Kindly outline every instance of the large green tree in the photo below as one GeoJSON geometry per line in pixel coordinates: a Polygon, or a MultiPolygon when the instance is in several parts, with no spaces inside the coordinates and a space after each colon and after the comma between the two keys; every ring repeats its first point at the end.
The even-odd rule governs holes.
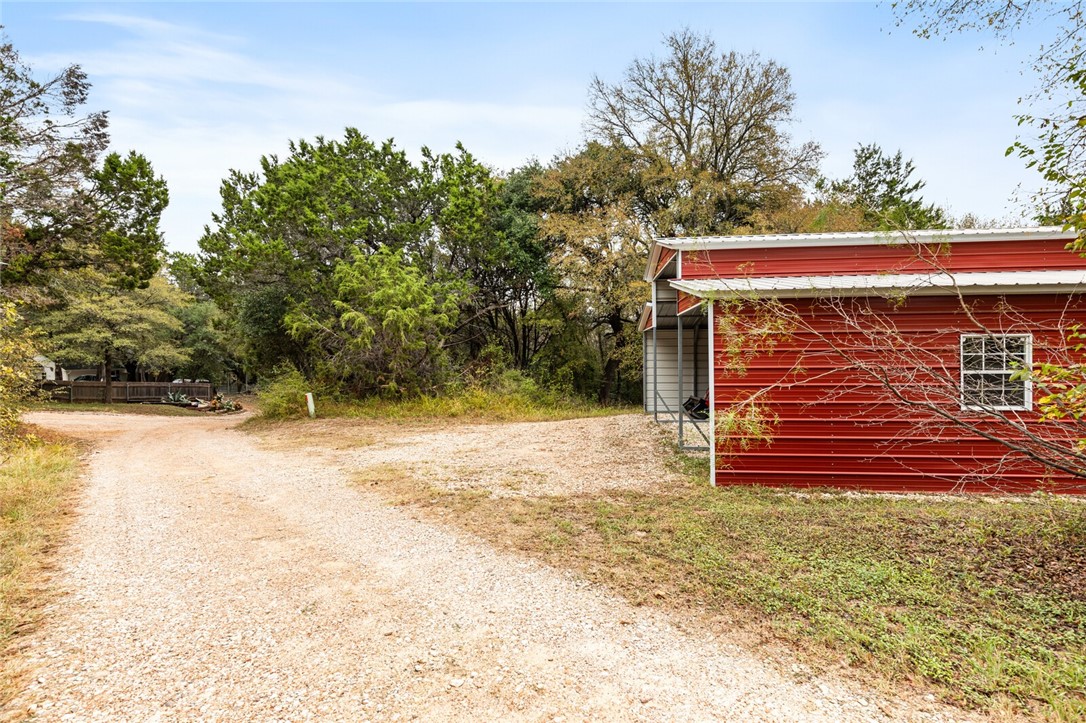
{"type": "Polygon", "coordinates": [[[166,181],[155,173],[149,161],[133,150],[125,156],[112,152],[90,176],[92,183],[89,192],[94,201],[96,216],[93,232],[99,256],[97,266],[111,275],[113,284],[124,289],[146,287],[160,268],[165,247],[159,227],[161,216],[170,201],[166,181]]]}
{"type": "Polygon", "coordinates": [[[4,42],[0,47],[0,242],[9,249],[15,245],[24,248],[33,246],[41,256],[57,252],[70,228],[85,223],[94,211],[86,207],[86,198],[79,193],[98,156],[108,145],[107,118],[104,112],[81,114],[80,109],[86,103],[90,86],[85,74],[77,65],[69,66],[52,78],[38,80],[10,43],[4,42]],[[31,228],[35,237],[25,238],[31,228]]]}
{"type": "Polygon", "coordinates": [[[174,370],[188,362],[189,354],[183,347],[184,325],[176,314],[177,310],[192,300],[161,276],[153,277],[146,288],[119,290],[98,272],[86,270],[67,274],[55,279],[53,288],[61,300],[58,306],[40,316],[36,321],[46,335],[42,345],[57,361],[69,366],[100,366],[106,381],[106,403],[112,402],[112,372],[116,364],[132,364],[151,372],[174,370]]]}
{"type": "Polygon", "coordinates": [[[0,252],[3,256],[6,283],[41,285],[48,274],[61,269],[96,268],[110,275],[117,286],[127,289],[146,285],[157,270],[164,247],[157,223],[169,199],[164,181],[154,173],[147,159],[133,152],[125,156],[113,153],[98,162],[108,143],[107,118],[105,112],[80,112],[88,99],[90,84],[79,66],[70,66],[52,78],[38,81],[9,42],[0,46],[0,252]]]}
{"type": "Polygon", "coordinates": [[[541,181],[538,192],[546,210],[541,219],[541,229],[556,245],[552,260],[556,275],[561,281],[558,291],[567,306],[567,323],[581,323],[596,343],[601,369],[597,398],[603,404],[613,401],[620,367],[632,348],[641,349],[633,329],[642,306],[649,296],[649,288],[642,278],[651,238],[638,211],[643,182],[635,160],[627,147],[590,142],[580,152],[557,161],[541,181]]]}
{"type": "Polygon", "coordinates": [[[849,177],[821,185],[831,201],[857,208],[862,213],[864,225],[875,230],[908,230],[946,228],[948,219],[945,212],[933,204],[926,203],[920,193],[927,183],[914,176],[915,168],[911,159],[907,160],[899,149],[894,155],[888,154],[875,143],[858,145],[854,152],[853,172],[849,177]]]}
{"type": "MultiPolygon", "coordinates": [[[[298,318],[326,321],[338,317],[341,266],[358,265],[363,257],[390,251],[437,288],[459,287],[456,326],[442,329],[443,345],[459,363],[469,364],[499,347],[508,363],[527,369],[548,338],[548,325],[540,314],[554,285],[547,241],[538,231],[538,203],[531,186],[542,171],[535,165],[505,178],[497,177],[460,145],[454,153],[436,154],[423,148],[421,163],[414,164],[389,141],[379,146],[354,129],[347,129],[344,139],[293,143],[288,158],[262,158],[260,174],[232,172],[222,187],[223,208],[201,240],[198,279],[228,315],[249,365],[265,371],[285,361],[311,374],[326,368],[329,337],[318,332],[318,325],[296,323],[298,318]]],[[[358,390],[377,387],[351,383],[358,390]]]]}
{"type": "Polygon", "coordinates": [[[188,303],[183,303],[171,312],[183,325],[183,333],[180,344],[188,359],[176,367],[179,377],[197,379],[207,379],[215,384],[220,384],[227,380],[231,371],[235,366],[223,328],[225,323],[224,316],[215,303],[209,300],[201,301],[194,300],[188,303]]]}
{"type": "Polygon", "coordinates": [[[423,173],[390,140],[378,145],[352,127],[347,129],[343,140],[291,141],[287,157],[265,156],[260,161],[260,173],[231,172],[221,185],[222,211],[212,215],[214,227],[207,230],[200,241],[206,283],[214,294],[227,297],[239,281],[262,285],[282,283],[301,290],[315,290],[329,280],[338,261],[348,257],[355,247],[370,252],[383,248],[406,249],[412,258],[428,255],[432,223],[423,173]]]}
{"type": "Polygon", "coordinates": [[[389,141],[378,145],[355,129],[347,129],[343,140],[291,141],[287,157],[263,156],[259,173],[232,171],[221,187],[222,207],[200,241],[200,284],[229,316],[245,340],[244,349],[250,363],[265,370],[285,360],[304,370],[313,367],[306,341],[288,333],[284,318],[297,305],[306,304],[310,314],[323,318],[333,313],[335,268],[357,250],[370,254],[384,248],[404,251],[407,258],[425,264],[432,263],[432,220],[425,174],[389,141]]]}
{"type": "Polygon", "coordinates": [[[530,370],[535,358],[550,340],[552,327],[545,308],[552,297],[555,281],[551,258],[553,245],[539,230],[540,202],[534,191],[544,169],[536,162],[498,178],[460,145],[455,154],[428,155],[426,165],[434,186],[433,203],[439,263],[434,268],[434,278],[450,278],[468,283],[468,293],[463,295],[459,324],[449,342],[469,363],[488,355],[488,350],[500,349],[504,361],[521,370],[530,370]]]}
{"type": "Polygon", "coordinates": [[[178,369],[179,377],[207,379],[217,384],[228,381],[232,376],[245,381],[245,373],[239,362],[238,339],[228,317],[202,288],[199,283],[200,269],[195,255],[187,253],[172,253],[169,259],[167,273],[170,283],[179,289],[192,302],[183,304],[174,314],[184,323],[185,332],[183,345],[189,354],[189,361],[178,369]]]}
{"type": "Polygon", "coordinates": [[[384,248],[369,254],[354,248],[349,259],[337,264],[333,277],[335,296],[330,314],[323,305],[300,303],[290,310],[285,321],[293,338],[307,339],[316,360],[316,374],[340,384],[356,395],[386,395],[431,391],[440,380],[443,369],[445,337],[455,324],[459,310],[459,296],[467,288],[458,282],[429,282],[423,272],[406,262],[403,252],[384,248]]]}

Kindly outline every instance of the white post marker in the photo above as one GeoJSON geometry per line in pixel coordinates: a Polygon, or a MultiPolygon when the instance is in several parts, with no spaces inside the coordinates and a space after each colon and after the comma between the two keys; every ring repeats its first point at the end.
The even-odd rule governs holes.
{"type": "Polygon", "coordinates": [[[314,397],[313,393],[305,393],[306,401],[309,415],[311,418],[315,418],[315,408],[314,397]]]}

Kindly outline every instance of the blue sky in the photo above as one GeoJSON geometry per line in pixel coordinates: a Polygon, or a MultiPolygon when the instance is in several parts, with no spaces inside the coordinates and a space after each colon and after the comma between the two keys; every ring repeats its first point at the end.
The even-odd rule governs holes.
{"type": "Polygon", "coordinates": [[[663,35],[686,26],[712,34],[723,50],[755,51],[790,68],[797,97],[792,135],[798,141],[817,140],[828,154],[822,168],[829,177],[847,176],[856,143],[876,142],[889,150],[902,149],[928,183],[925,196],[958,214],[972,212],[1014,224],[1024,213],[1011,199],[1035,187],[1034,174],[1003,152],[1019,131],[1013,116],[1034,81],[1022,64],[1044,37],[1025,34],[1007,48],[973,35],[923,41],[895,27],[888,4],[860,3],[303,3],[61,3],[0,1],[0,24],[24,58],[42,75],[74,62],[83,66],[93,83],[92,106],[109,110],[114,148],[144,152],[171,186],[171,203],[162,224],[170,248],[191,251],[218,202],[218,185],[229,169],[256,170],[261,155],[284,152],[288,139],[339,135],[350,125],[377,139],[392,137],[415,157],[422,145],[445,152],[460,139],[474,155],[498,169],[515,167],[533,156],[545,161],[581,142],[587,86],[593,75],[616,81],[633,58],[659,52],[663,35]]]}

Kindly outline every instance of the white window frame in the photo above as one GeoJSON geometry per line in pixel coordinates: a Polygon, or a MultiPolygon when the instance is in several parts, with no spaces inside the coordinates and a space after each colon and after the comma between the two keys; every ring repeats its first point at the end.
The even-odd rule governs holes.
{"type": "Polygon", "coordinates": [[[965,351],[964,347],[967,339],[1003,339],[1016,338],[1025,340],[1024,356],[1026,368],[1031,370],[1033,363],[1032,355],[1033,339],[1033,334],[960,334],[959,351],[960,385],[959,390],[961,409],[977,411],[1031,411],[1033,406],[1032,393],[1032,382],[1028,379],[1023,380],[1024,388],[1024,405],[1014,405],[1000,406],[968,404],[965,397],[966,391],[965,380],[967,376],[976,375],[1004,373],[1008,375],[1017,371],[1012,369],[994,370],[967,370],[965,362],[965,351]]]}

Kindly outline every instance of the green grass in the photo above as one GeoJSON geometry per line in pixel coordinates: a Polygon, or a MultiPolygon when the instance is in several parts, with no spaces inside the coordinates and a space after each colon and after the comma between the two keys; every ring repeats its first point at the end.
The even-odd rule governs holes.
{"type": "Polygon", "coordinates": [[[678,458],[690,480],[649,493],[612,493],[573,497],[509,498],[435,490],[418,480],[415,494],[396,489],[396,502],[457,512],[439,515],[499,544],[534,555],[612,587],[637,604],[666,605],[685,612],[700,611],[798,646],[810,660],[830,664],[845,659],[861,677],[917,682],[956,704],[992,711],[1011,709],[1059,720],[1086,720],[1086,503],[1043,496],[1019,501],[976,498],[860,496],[818,491],[801,494],[762,488],[709,488],[704,461],[678,458]]]}
{"type": "Polygon", "coordinates": [[[874,667],[892,679],[918,677],[941,688],[951,700],[971,706],[992,707],[1009,698],[1025,709],[1035,708],[1069,721],[1086,718],[1086,509],[1073,501],[1046,499],[1022,503],[950,500],[922,500],[832,495],[799,496],[761,489],[725,489],[671,499],[667,513],[660,515],[640,500],[631,500],[634,509],[616,520],[625,533],[638,521],[661,534],[659,552],[679,561],[713,598],[754,609],[789,639],[807,638],[846,657],[855,666],[874,667]]]}
{"type": "Polygon", "coordinates": [[[74,403],[45,401],[28,405],[28,411],[85,412],[150,415],[161,416],[191,416],[203,414],[193,410],[170,405],[161,404],[117,403],[110,405],[102,403],[74,403]]]}
{"type": "Polygon", "coordinates": [[[51,442],[36,442],[18,448],[6,457],[0,457],[0,708],[8,701],[18,688],[20,672],[12,663],[9,647],[14,638],[37,622],[45,588],[44,577],[50,555],[66,529],[71,494],[79,474],[78,450],[70,444],[51,442]]]}
{"type": "MultiPolygon", "coordinates": [[[[421,423],[454,420],[469,422],[483,422],[550,421],[597,416],[606,416],[633,412],[634,408],[627,406],[603,406],[586,401],[558,398],[536,399],[527,395],[472,388],[459,393],[437,396],[428,396],[406,399],[372,399],[344,401],[317,397],[315,406],[318,418],[352,418],[382,420],[399,420],[421,423]]],[[[299,404],[295,417],[302,417],[305,413],[303,404],[299,404]]]]}

